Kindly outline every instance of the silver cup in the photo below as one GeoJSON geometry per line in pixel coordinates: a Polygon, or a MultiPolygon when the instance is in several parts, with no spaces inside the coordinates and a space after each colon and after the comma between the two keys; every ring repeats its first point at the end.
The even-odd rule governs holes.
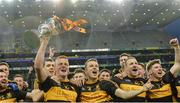
{"type": "Polygon", "coordinates": [[[57,35],[63,32],[62,28],[61,27],[61,23],[56,20],[52,19],[54,18],[51,18],[47,19],[44,23],[39,25],[38,28],[39,34],[38,35],[39,37],[46,36],[50,36],[57,35]]]}

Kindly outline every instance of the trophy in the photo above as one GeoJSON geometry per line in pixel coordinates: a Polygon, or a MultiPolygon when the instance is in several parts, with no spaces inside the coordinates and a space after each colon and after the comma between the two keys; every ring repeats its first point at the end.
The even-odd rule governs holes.
{"type": "Polygon", "coordinates": [[[47,19],[44,23],[39,25],[38,28],[39,34],[38,35],[39,37],[46,36],[50,36],[57,35],[63,32],[63,30],[61,24],[56,18],[56,16],[52,16],[54,17],[47,19]]]}
{"type": "Polygon", "coordinates": [[[68,31],[72,30],[82,33],[86,33],[86,30],[84,28],[78,27],[82,25],[82,24],[86,24],[87,22],[86,20],[82,19],[75,21],[71,21],[70,19],[57,17],[58,16],[54,16],[51,18],[47,19],[44,23],[39,25],[38,28],[38,33],[39,31],[38,35],[39,37],[46,36],[51,36],[60,34],[64,32],[64,31],[68,31]]]}

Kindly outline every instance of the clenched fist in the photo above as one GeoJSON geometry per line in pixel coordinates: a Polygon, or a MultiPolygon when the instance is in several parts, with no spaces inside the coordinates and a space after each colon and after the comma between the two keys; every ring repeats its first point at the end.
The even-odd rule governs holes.
{"type": "Polygon", "coordinates": [[[169,43],[171,46],[172,47],[177,47],[179,44],[179,42],[177,38],[173,38],[175,39],[171,39],[169,43]]]}

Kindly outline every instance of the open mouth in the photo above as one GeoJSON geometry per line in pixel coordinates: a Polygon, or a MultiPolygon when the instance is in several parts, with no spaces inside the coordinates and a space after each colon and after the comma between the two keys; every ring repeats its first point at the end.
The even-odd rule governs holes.
{"type": "Polygon", "coordinates": [[[6,81],[5,79],[1,81],[1,83],[6,84],[7,83],[7,79],[6,81]]]}
{"type": "Polygon", "coordinates": [[[163,72],[158,72],[159,75],[163,74],[161,73],[163,72]]]}
{"type": "Polygon", "coordinates": [[[97,74],[97,71],[92,71],[93,74],[97,74]]]}
{"type": "Polygon", "coordinates": [[[137,69],[133,69],[134,70],[131,70],[135,72],[139,70],[137,69]]]}
{"type": "Polygon", "coordinates": [[[66,72],[66,70],[61,70],[62,72],[66,72]]]}

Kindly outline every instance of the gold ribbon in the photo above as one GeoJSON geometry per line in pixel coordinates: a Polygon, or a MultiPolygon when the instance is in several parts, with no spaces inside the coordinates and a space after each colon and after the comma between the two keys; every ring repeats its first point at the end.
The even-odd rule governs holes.
{"type": "Polygon", "coordinates": [[[85,33],[86,33],[86,30],[84,28],[78,27],[81,26],[83,24],[89,23],[84,19],[77,20],[75,21],[71,21],[70,19],[64,18],[60,18],[56,16],[53,16],[53,18],[54,20],[59,22],[59,24],[60,22],[63,27],[65,31],[69,31],[73,29],[74,30],[78,32],[85,33]]]}

